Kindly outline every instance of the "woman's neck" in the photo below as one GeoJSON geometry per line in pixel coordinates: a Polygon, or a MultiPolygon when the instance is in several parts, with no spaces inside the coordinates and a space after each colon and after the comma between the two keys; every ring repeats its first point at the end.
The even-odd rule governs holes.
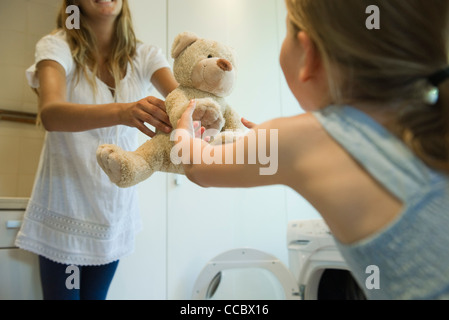
{"type": "Polygon", "coordinates": [[[109,56],[109,52],[111,52],[113,43],[115,28],[115,21],[114,20],[110,21],[103,21],[99,22],[89,23],[91,29],[95,35],[97,42],[97,44],[99,59],[105,59],[109,56]]]}

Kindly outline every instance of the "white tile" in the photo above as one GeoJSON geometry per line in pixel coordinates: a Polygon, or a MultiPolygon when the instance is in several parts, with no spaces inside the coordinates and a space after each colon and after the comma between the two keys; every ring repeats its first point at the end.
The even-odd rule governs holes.
{"type": "Polygon", "coordinates": [[[15,122],[5,121],[0,121],[0,141],[7,139],[11,137],[18,138],[25,138],[44,139],[46,134],[45,130],[34,125],[15,122]]]}
{"type": "Polygon", "coordinates": [[[0,108],[4,108],[9,109],[7,105],[5,105],[5,100],[11,100],[17,102],[21,104],[23,100],[22,96],[23,92],[24,71],[25,71],[23,67],[13,66],[6,64],[0,64],[0,68],[2,71],[2,75],[0,78],[0,108]]]}
{"type": "MultiPolygon", "coordinates": [[[[53,9],[59,9],[61,6],[61,1],[49,0],[29,0],[27,1],[35,3],[45,5],[53,9]]],[[[133,1],[135,0],[131,0],[133,1]]]]}
{"type": "Polygon", "coordinates": [[[0,29],[0,44],[1,42],[0,51],[0,63],[19,66],[23,66],[25,61],[26,51],[26,41],[27,37],[24,32],[20,32],[2,29],[0,29]]]}
{"type": "Polygon", "coordinates": [[[17,192],[18,178],[17,174],[0,174],[0,195],[3,197],[17,197],[17,192]]]}
{"type": "Polygon", "coordinates": [[[38,113],[38,110],[37,99],[35,103],[31,102],[24,101],[24,102],[21,107],[21,110],[24,112],[36,114],[38,113]]]}
{"type": "Polygon", "coordinates": [[[23,86],[23,109],[26,110],[24,109],[31,110],[27,112],[37,113],[38,97],[37,95],[32,89],[29,85],[27,81],[24,81],[23,86]]]}
{"type": "Polygon", "coordinates": [[[17,174],[19,171],[19,169],[20,137],[0,136],[0,151],[1,149],[0,158],[0,174],[17,174]]]}
{"type": "MultiPolygon", "coordinates": [[[[20,111],[22,108],[22,101],[17,99],[17,97],[13,97],[13,99],[7,99],[4,97],[0,95],[0,105],[0,109],[12,110],[16,111],[20,111]]],[[[0,87],[0,93],[1,95],[2,90],[0,87]]],[[[2,82],[2,81],[0,78],[0,86],[2,82]]],[[[0,120],[0,123],[4,121],[0,120]]]]}
{"type": "Polygon", "coordinates": [[[13,122],[5,121],[1,121],[0,119],[0,140],[5,139],[6,139],[5,136],[9,136],[14,135],[18,132],[16,124],[13,122]]]}
{"type": "Polygon", "coordinates": [[[18,178],[16,190],[16,197],[29,197],[31,196],[32,188],[33,187],[35,178],[35,174],[26,175],[22,174],[18,174],[18,178]]]}
{"type": "Polygon", "coordinates": [[[27,68],[35,63],[35,51],[37,42],[42,38],[42,35],[38,35],[29,33],[26,33],[26,53],[24,59],[24,64],[27,68]]]}
{"type": "Polygon", "coordinates": [[[57,14],[57,10],[53,7],[46,4],[42,4],[34,1],[29,1],[27,7],[27,33],[31,34],[43,36],[53,31],[56,27],[57,14]]]}
{"type": "Polygon", "coordinates": [[[39,161],[43,143],[43,139],[29,138],[21,138],[20,141],[19,164],[19,175],[34,175],[37,169],[39,161]]]}
{"type": "Polygon", "coordinates": [[[26,32],[27,22],[27,0],[0,0],[0,28],[6,30],[12,30],[22,32],[26,32]]]}

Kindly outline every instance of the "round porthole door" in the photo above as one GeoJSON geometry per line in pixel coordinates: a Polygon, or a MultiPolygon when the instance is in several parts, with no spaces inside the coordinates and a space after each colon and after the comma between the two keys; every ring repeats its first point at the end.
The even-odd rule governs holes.
{"type": "Polygon", "coordinates": [[[285,265],[276,257],[264,252],[258,250],[246,248],[241,248],[228,251],[221,254],[209,261],[200,273],[195,283],[192,298],[196,300],[299,300],[300,298],[298,285],[296,280],[285,265]]]}

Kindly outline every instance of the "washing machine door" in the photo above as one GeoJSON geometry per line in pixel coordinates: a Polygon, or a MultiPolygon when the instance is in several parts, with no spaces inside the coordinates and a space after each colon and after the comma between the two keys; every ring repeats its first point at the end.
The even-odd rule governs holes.
{"type": "Polygon", "coordinates": [[[285,265],[273,255],[255,249],[245,248],[238,248],[223,253],[217,256],[207,263],[200,273],[195,283],[192,298],[195,300],[203,300],[207,299],[216,300],[300,300],[299,288],[296,280],[285,265]]]}

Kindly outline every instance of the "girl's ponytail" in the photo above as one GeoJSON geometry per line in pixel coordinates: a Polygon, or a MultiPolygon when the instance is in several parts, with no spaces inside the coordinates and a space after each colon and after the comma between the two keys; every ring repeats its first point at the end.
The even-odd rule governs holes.
{"type": "Polygon", "coordinates": [[[425,162],[431,167],[449,174],[449,68],[437,73],[429,77],[429,81],[436,90],[437,94],[437,100],[426,104],[423,108],[417,108],[416,111],[409,111],[399,118],[399,122],[401,129],[401,135],[406,144],[425,162]]]}

